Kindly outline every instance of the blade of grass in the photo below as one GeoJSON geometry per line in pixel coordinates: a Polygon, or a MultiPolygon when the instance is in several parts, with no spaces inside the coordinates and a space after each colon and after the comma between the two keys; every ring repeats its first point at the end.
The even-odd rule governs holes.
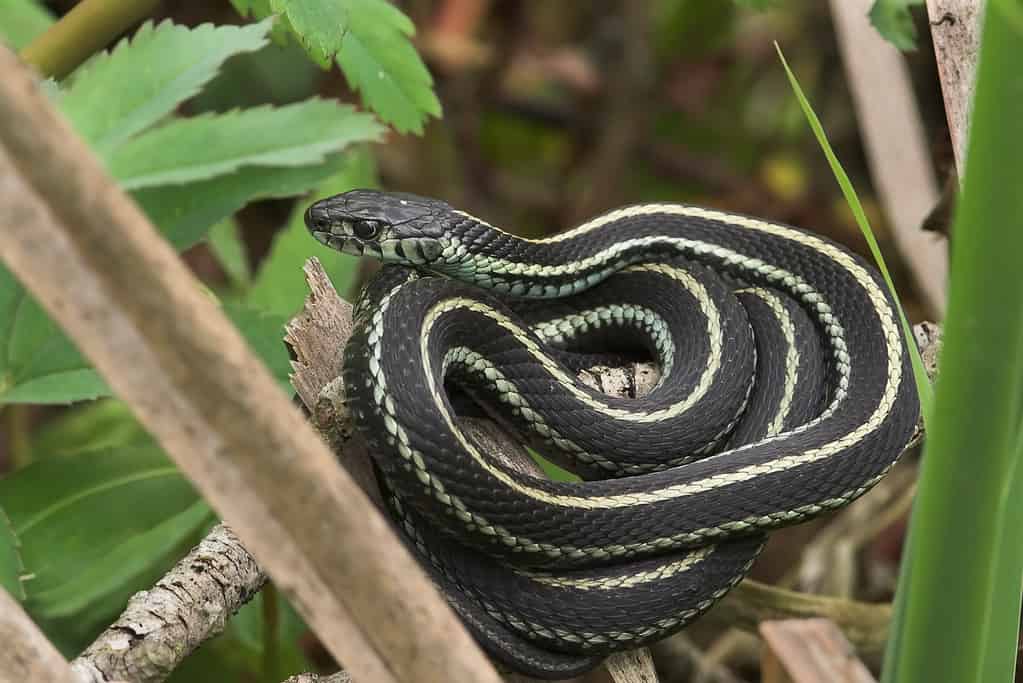
{"type": "Polygon", "coordinates": [[[796,78],[786,61],[779,45],[775,43],[777,52],[799,104],[826,158],[847,203],[868,245],[878,267],[898,308],[904,336],[910,355],[924,419],[926,426],[932,403],[932,390],[918,349],[913,341],[914,335],[904,312],[892,279],[857,194],[830,145],[823,127],[804,94],[796,78]]]}
{"type": "Polygon", "coordinates": [[[1023,197],[1018,189],[1023,179],[1023,93],[1016,82],[1022,28],[1011,19],[1020,11],[1016,5],[993,0],[987,4],[970,135],[968,166],[954,227],[955,241],[942,363],[907,553],[912,561],[900,579],[899,598],[905,604],[897,649],[890,649],[884,680],[890,683],[1012,680],[1018,631],[1023,554],[1018,537],[1023,515],[1023,478],[1019,430],[1020,400],[1023,389],[1023,292],[1017,276],[1023,266],[1023,197]]]}
{"type": "MultiPolygon", "coordinates": [[[[805,96],[794,74],[789,67],[780,48],[776,42],[775,47],[800,106],[834,174],[849,207],[898,306],[905,339],[910,355],[925,425],[929,425],[931,409],[933,402],[933,392],[911,330],[884,259],[854,188],[831,147],[822,125],[805,96]]],[[[890,629],[889,653],[899,650],[902,633],[901,627],[908,591],[904,590],[898,593],[894,602],[892,625],[890,629]]],[[[900,567],[899,585],[904,587],[911,565],[911,557],[907,552],[900,567]]],[[[892,656],[885,659],[882,680],[888,683],[893,681],[891,669],[892,656]]],[[[906,546],[910,544],[912,533],[912,527],[907,533],[906,546]]]]}

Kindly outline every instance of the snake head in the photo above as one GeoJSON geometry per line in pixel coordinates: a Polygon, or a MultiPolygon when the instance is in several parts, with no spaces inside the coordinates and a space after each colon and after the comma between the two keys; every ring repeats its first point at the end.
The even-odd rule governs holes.
{"type": "Polygon", "coordinates": [[[398,263],[414,266],[427,266],[439,260],[447,242],[445,238],[445,217],[451,215],[451,207],[443,201],[407,194],[358,189],[317,201],[308,208],[305,214],[305,224],[315,239],[332,248],[348,254],[373,256],[385,262],[398,263]]]}

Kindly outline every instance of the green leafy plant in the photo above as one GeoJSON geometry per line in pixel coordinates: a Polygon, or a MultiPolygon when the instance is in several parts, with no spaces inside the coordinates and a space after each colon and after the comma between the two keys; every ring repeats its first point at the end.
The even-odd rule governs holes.
{"type": "Polygon", "coordinates": [[[336,60],[352,88],[362,93],[365,103],[399,132],[421,132],[428,116],[440,116],[441,106],[432,88],[432,78],[408,39],[414,34],[414,26],[406,16],[386,0],[337,0],[331,3],[320,0],[231,0],[235,7],[244,14],[263,18],[275,12],[280,13],[287,27],[317,62],[325,66],[336,60]]]}

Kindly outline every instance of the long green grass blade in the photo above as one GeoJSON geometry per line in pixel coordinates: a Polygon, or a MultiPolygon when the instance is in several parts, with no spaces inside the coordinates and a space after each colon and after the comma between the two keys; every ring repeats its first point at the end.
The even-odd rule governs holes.
{"type": "Polygon", "coordinates": [[[1022,39],[1018,4],[994,0],[987,4],[968,155],[968,168],[954,226],[955,240],[941,371],[923,464],[908,552],[911,562],[898,588],[905,605],[897,651],[890,651],[885,680],[891,683],[1011,681],[1016,653],[1023,558],[1018,536],[1023,514],[1023,484],[1017,461],[1021,453],[1019,428],[1023,377],[1023,291],[1019,277],[1023,264],[1023,149],[1023,90],[1019,88],[1018,69],[1022,39]]]}
{"type": "MultiPolygon", "coordinates": [[[[917,347],[912,341],[913,336],[882,254],[861,204],[851,182],[834,153],[820,122],[804,94],[795,76],[789,67],[779,46],[775,45],[796,97],[813,132],[826,157],[851,211],[894,298],[899,304],[900,318],[910,355],[925,424],[929,424],[929,417],[933,403],[933,392],[917,347]]],[[[895,600],[889,646],[889,652],[898,651],[901,641],[901,624],[903,620],[907,591],[900,591],[895,600]]],[[[911,566],[911,556],[907,553],[900,568],[899,585],[905,585],[905,579],[911,566]]],[[[885,660],[883,682],[892,683],[891,657],[885,660]]],[[[911,529],[907,535],[913,535],[911,529]]]]}
{"type": "Polygon", "coordinates": [[[926,424],[932,402],[932,390],[920,355],[915,343],[911,328],[903,310],[894,284],[857,194],[848,176],[843,169],[828,140],[823,127],[804,94],[795,76],[789,67],[779,45],[774,43],[778,54],[800,106],[828,162],[846,201],[868,245],[878,267],[898,307],[900,318],[910,355],[924,419],[926,424]]]}

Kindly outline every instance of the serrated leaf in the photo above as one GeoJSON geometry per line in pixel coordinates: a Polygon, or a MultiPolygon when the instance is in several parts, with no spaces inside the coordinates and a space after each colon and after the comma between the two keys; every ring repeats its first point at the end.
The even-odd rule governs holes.
{"type": "Polygon", "coordinates": [[[125,189],[133,190],[161,185],[178,184],[204,180],[233,172],[245,166],[297,167],[322,163],[329,154],[338,152],[351,143],[376,140],[384,130],[371,116],[329,100],[312,99],[278,108],[267,106],[220,114],[177,119],[123,144],[108,158],[108,169],[125,189]]]}
{"type": "Polygon", "coordinates": [[[309,60],[307,53],[294,40],[289,45],[270,45],[256,52],[236,56],[226,62],[217,77],[208,83],[188,104],[188,110],[194,114],[229,111],[233,109],[259,106],[269,103],[283,105],[301,101],[317,95],[323,76],[321,69],[309,60]]]}
{"type": "Polygon", "coordinates": [[[15,50],[20,50],[53,24],[54,20],[50,12],[34,0],[5,0],[0,6],[0,38],[15,50]]]}
{"type": "Polygon", "coordinates": [[[175,248],[182,250],[202,240],[212,225],[230,215],[248,203],[258,199],[294,196],[306,192],[337,171],[343,162],[341,155],[335,155],[318,165],[293,168],[246,167],[233,174],[186,185],[145,188],[133,193],[135,199],[175,248]]]}
{"type": "Polygon", "coordinates": [[[178,104],[196,94],[202,86],[216,75],[221,64],[232,55],[258,50],[267,43],[266,36],[272,21],[268,19],[260,23],[240,27],[204,25],[191,29],[166,21],[155,27],[147,21],[130,40],[124,39],[110,52],[100,53],[73,73],[70,87],[60,102],[61,110],[72,120],[75,129],[104,157],[126,140],[156,123],[173,111],[178,104]]]}
{"type": "MultiPolygon", "coordinates": [[[[309,256],[317,256],[332,280],[337,291],[344,295],[350,287],[358,268],[358,258],[325,248],[311,238],[304,224],[303,215],[308,201],[300,201],[295,207],[286,227],[275,238],[269,254],[263,262],[246,300],[255,307],[290,315],[300,308],[309,291],[301,268],[309,256]]],[[[360,187],[374,187],[377,183],[373,159],[366,148],[347,154],[344,167],[318,187],[313,194],[317,199],[360,187]]]]}
{"type": "Polygon", "coordinates": [[[270,0],[271,8],[285,15],[302,43],[314,58],[322,63],[335,57],[352,88],[360,92],[369,108],[400,132],[421,132],[427,116],[441,116],[441,107],[432,87],[432,77],[409,40],[415,29],[408,17],[386,0],[270,0]]]}
{"type": "Polygon", "coordinates": [[[68,339],[8,270],[0,266],[0,403],[65,403],[109,395],[109,388],[68,339]]]}
{"type": "Polygon", "coordinates": [[[268,0],[230,0],[238,13],[245,17],[252,17],[258,20],[271,16],[276,16],[270,36],[274,43],[281,45],[289,43],[291,38],[294,34],[289,21],[286,16],[275,14],[268,0]]]}
{"type": "Polygon", "coordinates": [[[923,0],[875,0],[869,14],[871,22],[880,35],[901,50],[916,50],[917,33],[910,7],[923,4],[923,0]]]}
{"type": "Polygon", "coordinates": [[[20,544],[8,517],[2,506],[0,506],[0,590],[4,590],[20,601],[26,598],[21,578],[24,573],[24,567],[20,551],[20,544]]]}
{"type": "Polygon", "coordinates": [[[160,524],[191,507],[198,499],[192,487],[153,442],[145,446],[87,453],[81,455],[37,461],[0,481],[0,494],[14,530],[22,544],[22,556],[29,579],[24,582],[30,606],[41,607],[52,604],[40,598],[73,582],[87,569],[99,563],[118,547],[148,533],[160,524]]]}

